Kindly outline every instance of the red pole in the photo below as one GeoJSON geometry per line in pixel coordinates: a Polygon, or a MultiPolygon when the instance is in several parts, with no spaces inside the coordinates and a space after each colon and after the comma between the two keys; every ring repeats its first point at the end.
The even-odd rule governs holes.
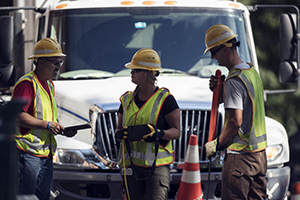
{"type": "Polygon", "coordinates": [[[215,75],[217,78],[217,84],[214,89],[213,92],[212,106],[211,111],[210,122],[209,133],[209,137],[208,141],[211,141],[215,139],[216,138],[217,122],[218,108],[220,100],[221,87],[223,84],[222,80],[221,79],[221,72],[220,70],[216,70],[215,75]]]}
{"type": "MultiPolygon", "coordinates": [[[[208,141],[211,141],[215,139],[216,138],[217,122],[218,108],[220,100],[221,87],[223,84],[222,80],[221,79],[221,72],[220,70],[216,70],[215,75],[217,78],[217,84],[213,90],[213,95],[211,112],[210,121],[209,133],[209,137],[208,141]]],[[[206,200],[208,200],[209,192],[210,177],[211,165],[211,157],[209,157],[209,165],[208,176],[207,189],[206,200]]]]}

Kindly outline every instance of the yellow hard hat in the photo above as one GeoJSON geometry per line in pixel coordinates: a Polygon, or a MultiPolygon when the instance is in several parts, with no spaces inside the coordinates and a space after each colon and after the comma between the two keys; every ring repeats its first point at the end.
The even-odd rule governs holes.
{"type": "Polygon", "coordinates": [[[35,46],[33,50],[33,55],[32,55],[27,59],[33,59],[41,57],[65,57],[66,55],[62,53],[61,47],[58,42],[51,38],[43,38],[45,39],[41,39],[35,46]]]}
{"type": "Polygon", "coordinates": [[[131,69],[143,69],[151,71],[157,71],[162,70],[161,65],[161,61],[159,56],[155,50],[148,48],[144,48],[139,50],[134,54],[130,63],[125,64],[125,67],[131,69]]]}
{"type": "Polygon", "coordinates": [[[232,39],[237,37],[238,35],[235,34],[228,26],[221,24],[217,24],[212,26],[207,30],[205,37],[205,42],[206,48],[204,52],[204,54],[211,49],[218,46],[223,45],[228,47],[232,47],[232,43],[225,43],[228,41],[232,39]]]}

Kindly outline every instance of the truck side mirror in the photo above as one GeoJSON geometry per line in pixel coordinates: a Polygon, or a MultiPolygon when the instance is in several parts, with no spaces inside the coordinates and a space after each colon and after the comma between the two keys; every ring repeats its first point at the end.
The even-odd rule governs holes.
{"type": "Polygon", "coordinates": [[[279,79],[281,83],[297,83],[297,78],[298,74],[297,69],[297,52],[298,54],[297,45],[298,42],[297,37],[297,16],[296,14],[284,13],[285,14],[281,14],[280,23],[280,48],[281,60],[279,74],[279,79]]]}
{"type": "Polygon", "coordinates": [[[14,66],[12,65],[13,49],[13,20],[11,16],[1,16],[0,19],[0,71],[0,88],[3,88],[8,87],[14,85],[14,75],[15,77],[14,66]]]}
{"type": "Polygon", "coordinates": [[[280,23],[280,42],[281,52],[280,52],[282,61],[283,60],[289,60],[296,61],[297,45],[297,18],[296,14],[284,13],[285,14],[281,14],[280,23]]]}
{"type": "Polygon", "coordinates": [[[285,84],[292,83],[297,83],[297,62],[287,61],[282,61],[280,62],[279,73],[279,81],[282,83],[287,83],[285,84]]]}

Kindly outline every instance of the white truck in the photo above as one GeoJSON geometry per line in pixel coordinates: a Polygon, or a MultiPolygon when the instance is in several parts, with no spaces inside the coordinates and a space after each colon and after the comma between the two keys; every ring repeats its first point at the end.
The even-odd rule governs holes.
{"type": "MultiPolygon", "coordinates": [[[[206,156],[204,146],[208,139],[212,93],[209,89],[209,78],[219,68],[225,76],[227,72],[226,67],[220,67],[216,61],[211,59],[209,53],[203,55],[205,47],[204,40],[206,29],[215,24],[226,24],[236,33],[241,44],[238,51],[242,60],[252,63],[259,70],[248,9],[255,10],[261,6],[247,7],[235,1],[199,0],[73,0],[75,1],[45,2],[35,15],[36,36],[35,42],[45,37],[50,37],[58,41],[67,57],[66,61],[54,83],[56,88],[56,99],[58,107],[60,123],[66,126],[91,123],[92,129],[80,130],[74,138],[57,136],[58,148],[54,158],[55,165],[51,198],[59,200],[90,200],[94,199],[113,200],[123,200],[122,179],[118,169],[119,151],[120,144],[114,137],[117,120],[117,111],[120,104],[119,98],[126,90],[134,90],[135,86],[130,80],[130,71],[123,66],[130,61],[133,54],[140,48],[154,48],[161,57],[163,70],[158,78],[158,86],[167,87],[177,100],[180,108],[182,134],[180,139],[173,142],[175,153],[175,159],[171,169],[169,199],[174,199],[180,183],[182,169],[188,144],[189,135],[194,134],[198,136],[201,182],[204,199],[221,199],[221,172],[224,153],[220,153],[212,160],[209,189],[207,195],[208,169],[209,161],[206,156]]],[[[268,162],[267,178],[269,199],[287,199],[290,176],[290,168],[284,165],[289,161],[289,149],[287,133],[280,123],[266,116],[268,146],[267,150],[268,162]]],[[[280,81],[285,82],[296,82],[300,79],[295,72],[298,68],[298,49],[296,56],[282,55],[281,72],[280,81]]],[[[283,15],[282,26],[285,42],[281,42],[283,52],[289,52],[290,41],[294,36],[289,29],[294,22],[289,20],[289,15],[283,15]]],[[[221,104],[218,111],[218,134],[221,133],[224,120],[224,108],[221,104]]],[[[296,19],[296,34],[298,30],[298,9],[291,6],[296,11],[292,18],[296,19]]],[[[266,91],[266,93],[284,93],[289,91],[266,91]]],[[[11,10],[23,9],[19,7],[11,10]]],[[[16,62],[16,55],[12,63],[16,62]]]]}

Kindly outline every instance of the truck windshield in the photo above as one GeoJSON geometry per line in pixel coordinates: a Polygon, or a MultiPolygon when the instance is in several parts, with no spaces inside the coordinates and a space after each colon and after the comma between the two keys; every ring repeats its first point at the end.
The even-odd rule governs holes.
{"type": "Polygon", "coordinates": [[[238,35],[241,45],[238,49],[240,55],[243,60],[251,63],[249,49],[247,43],[242,11],[232,10],[219,10],[192,8],[116,8],[106,8],[104,9],[66,10],[52,11],[50,17],[50,30],[47,35],[56,40],[61,44],[63,51],[67,56],[65,64],[61,71],[59,79],[76,79],[99,78],[107,78],[115,76],[130,76],[130,70],[125,68],[124,64],[130,61],[134,53],[141,48],[152,48],[157,51],[161,58],[163,70],[160,75],[180,75],[187,76],[191,75],[207,78],[218,68],[227,73],[226,67],[220,67],[216,61],[211,59],[210,53],[203,54],[205,47],[204,41],[206,30],[211,26],[215,24],[224,24],[228,26],[238,35]]]}

